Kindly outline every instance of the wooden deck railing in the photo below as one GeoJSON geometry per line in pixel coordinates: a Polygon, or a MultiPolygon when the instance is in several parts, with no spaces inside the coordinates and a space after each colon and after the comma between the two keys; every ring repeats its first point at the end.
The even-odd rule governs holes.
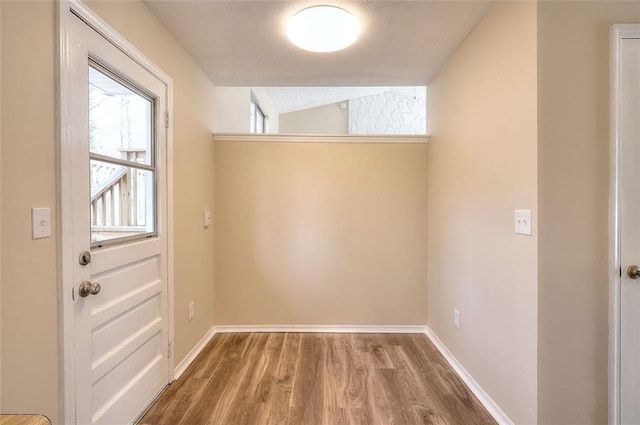
{"type": "MultiPolygon", "coordinates": [[[[114,232],[136,232],[145,230],[145,204],[146,200],[144,186],[144,174],[139,170],[114,164],[102,163],[91,163],[92,175],[107,175],[101,184],[91,192],[91,223],[93,231],[114,232]]],[[[144,162],[146,150],[142,149],[122,149],[122,159],[140,163],[144,162]]]]}

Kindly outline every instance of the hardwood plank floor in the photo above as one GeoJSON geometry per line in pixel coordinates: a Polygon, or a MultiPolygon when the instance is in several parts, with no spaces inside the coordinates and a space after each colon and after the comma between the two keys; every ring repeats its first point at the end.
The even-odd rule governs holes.
{"type": "Polygon", "coordinates": [[[180,379],[172,384],[137,424],[143,425],[436,425],[483,425],[496,423],[451,368],[426,336],[417,334],[330,334],[253,333],[249,334],[217,334],[180,379]]]}

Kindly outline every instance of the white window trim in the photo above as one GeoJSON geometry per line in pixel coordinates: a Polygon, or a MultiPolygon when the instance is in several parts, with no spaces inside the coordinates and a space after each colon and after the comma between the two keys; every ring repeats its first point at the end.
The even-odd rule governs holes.
{"type": "MultiPolygon", "coordinates": [[[[257,131],[250,134],[268,134],[268,123],[269,117],[264,111],[253,91],[250,91],[250,103],[255,104],[256,108],[256,115],[259,112],[263,117],[263,131],[259,133],[257,131]]],[[[252,122],[256,117],[255,113],[251,118],[252,122]]],[[[256,127],[257,125],[257,118],[256,121],[256,127]]]]}

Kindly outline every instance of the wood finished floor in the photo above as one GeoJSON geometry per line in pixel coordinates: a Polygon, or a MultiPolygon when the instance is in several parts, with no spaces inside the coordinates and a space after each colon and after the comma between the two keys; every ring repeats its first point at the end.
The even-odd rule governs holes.
{"type": "Polygon", "coordinates": [[[146,425],[410,425],[425,424],[452,425],[497,424],[458,377],[435,347],[424,335],[254,333],[250,334],[217,334],[180,379],[172,384],[138,423],[146,425]]]}

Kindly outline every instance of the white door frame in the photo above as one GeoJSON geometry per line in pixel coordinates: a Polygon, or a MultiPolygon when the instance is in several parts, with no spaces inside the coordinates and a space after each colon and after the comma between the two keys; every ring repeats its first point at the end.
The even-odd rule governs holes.
{"type": "Polygon", "coordinates": [[[609,267],[609,340],[608,370],[609,392],[609,425],[620,425],[621,391],[620,383],[621,327],[621,274],[623,273],[621,260],[621,150],[620,105],[620,63],[621,41],[626,38],[640,38],[640,24],[617,24],[612,26],[611,39],[611,99],[610,174],[609,267]]]}
{"type": "MultiPolygon", "coordinates": [[[[74,261],[78,254],[74,250],[72,238],[64,237],[72,232],[73,224],[70,212],[72,208],[72,185],[70,169],[71,163],[70,147],[73,142],[67,123],[70,118],[69,75],[68,68],[70,64],[70,19],[77,19],[70,15],[71,11],[116,47],[165,84],[167,88],[167,116],[168,124],[166,137],[167,173],[166,193],[167,205],[167,308],[169,344],[174,340],[174,304],[173,200],[173,159],[172,124],[173,84],[172,79],[121,36],[96,14],[79,0],[58,0],[58,17],[57,108],[58,114],[56,118],[58,142],[57,147],[58,229],[59,241],[58,259],[59,269],[58,275],[59,287],[59,374],[60,414],[59,423],[75,424],[75,398],[74,323],[75,317],[72,293],[77,282],[74,282],[74,261]]],[[[169,379],[174,381],[174,356],[170,349],[169,368],[169,379]]]]}

